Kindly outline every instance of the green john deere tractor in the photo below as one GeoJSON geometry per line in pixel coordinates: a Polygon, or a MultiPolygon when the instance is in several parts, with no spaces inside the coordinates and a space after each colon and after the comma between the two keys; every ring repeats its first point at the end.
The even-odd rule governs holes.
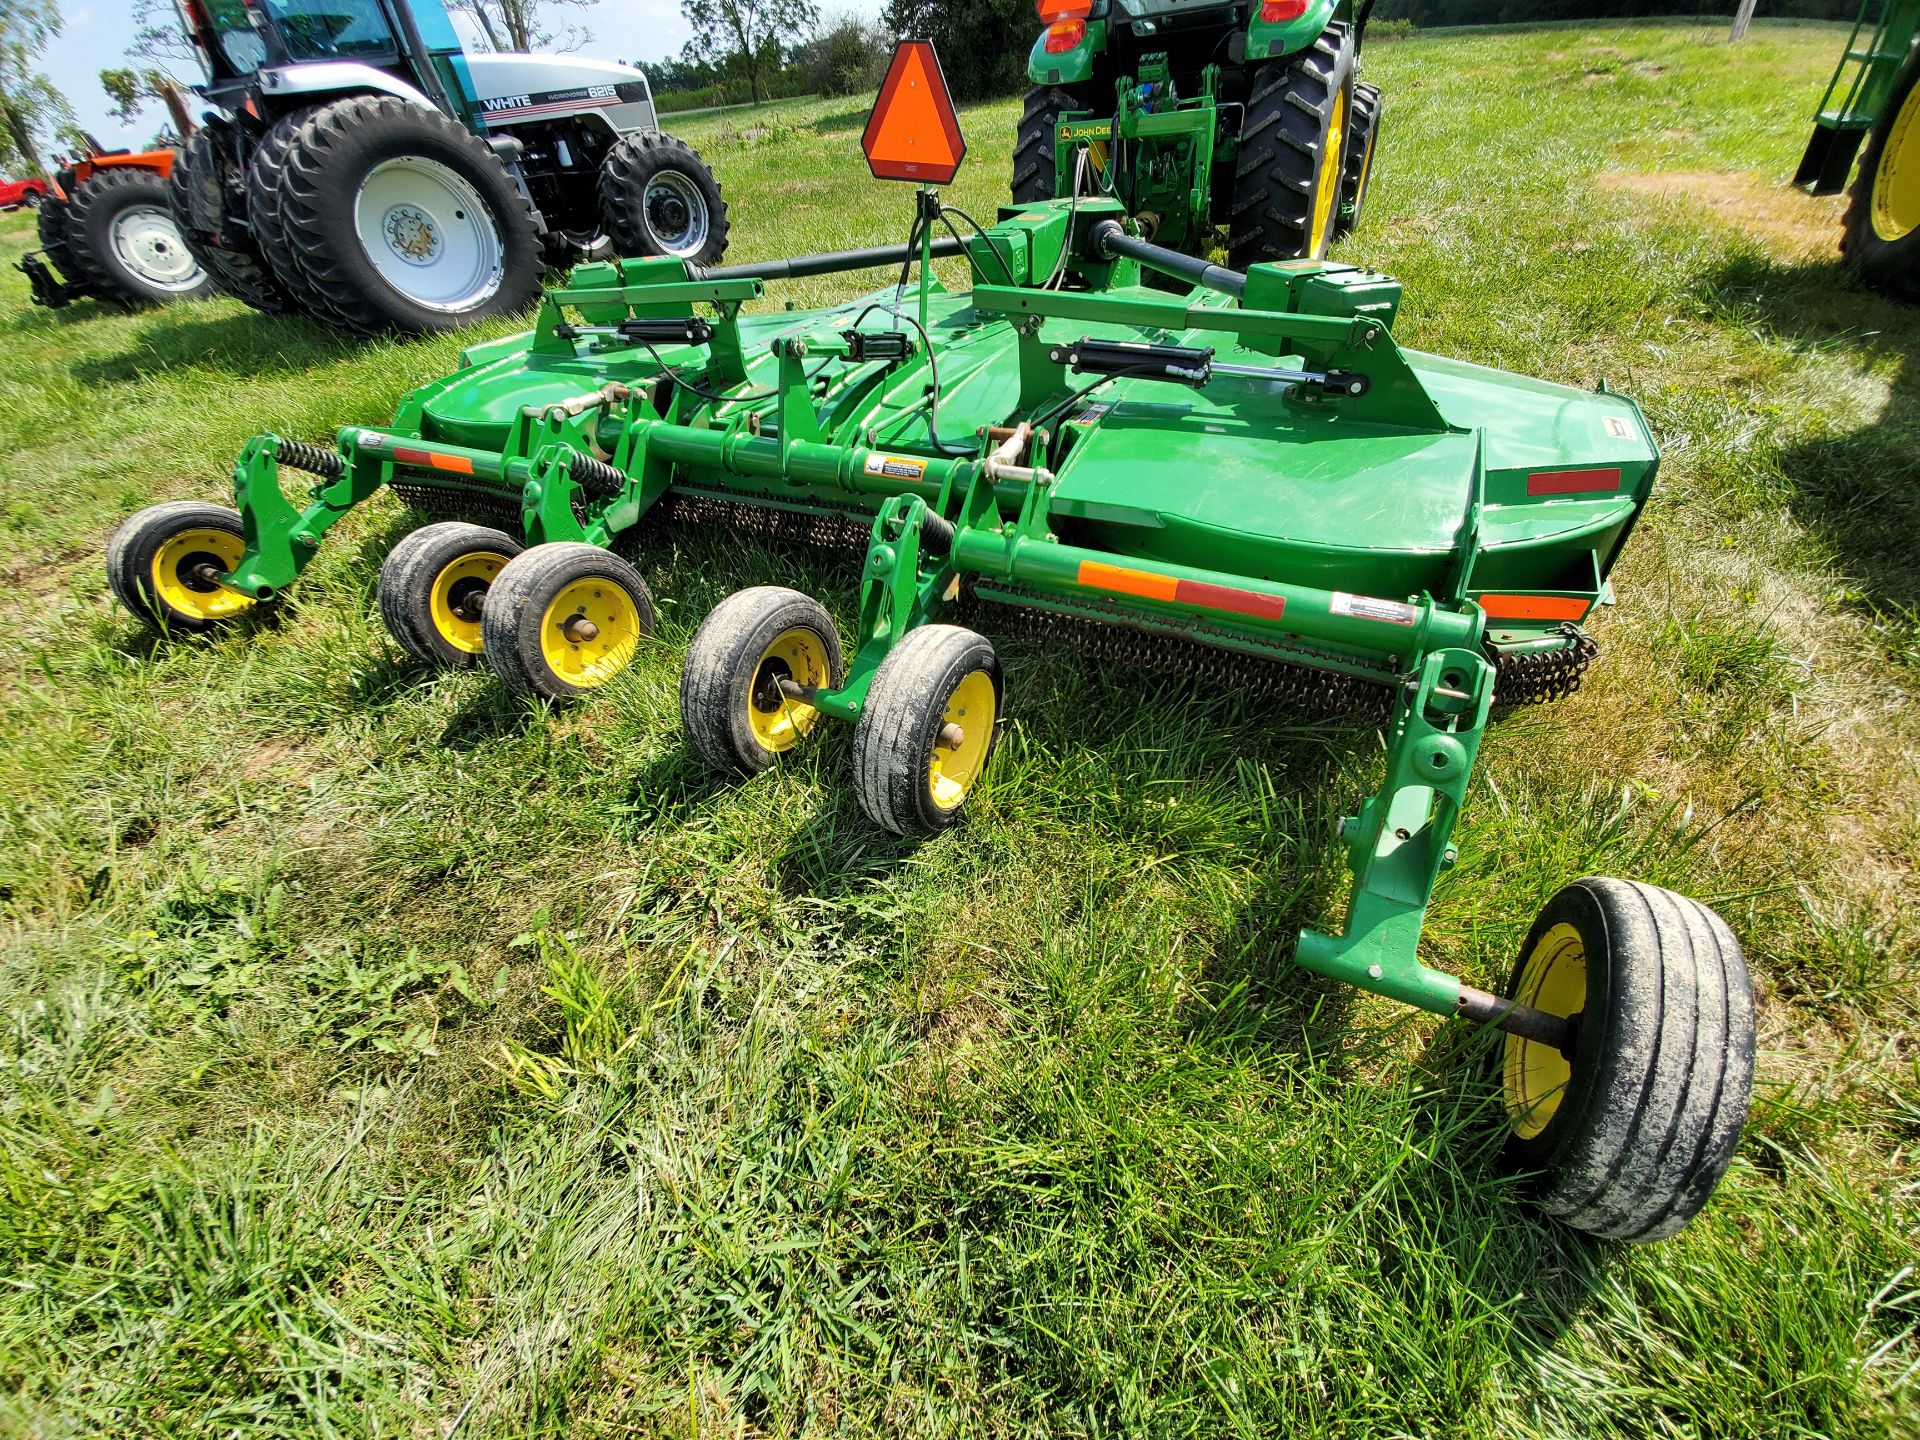
{"type": "Polygon", "coordinates": [[[1364,204],[1381,112],[1381,91],[1357,77],[1370,0],[1265,0],[1226,5],[1206,0],[1037,0],[1045,28],[1029,55],[1030,89],[1019,127],[1012,184],[1015,203],[1099,193],[1116,197],[1154,241],[1199,255],[1221,237],[1236,268],[1260,261],[1324,257],[1331,243],[1352,229],[1364,204]]]}
{"type": "Polygon", "coordinates": [[[817,599],[784,586],[743,589],[710,612],[687,651],[678,696],[687,745],[723,771],[751,776],[835,724],[850,729],[849,790],[873,823],[908,838],[947,831],[977,794],[1020,679],[988,636],[1014,625],[1081,642],[1121,674],[1187,667],[1204,683],[1251,687],[1293,713],[1306,705],[1376,716],[1387,737],[1380,787],[1336,824],[1352,887],[1343,912],[1298,935],[1296,960],[1336,980],[1503,1034],[1493,1061],[1511,1129],[1507,1151],[1548,1211],[1581,1230],[1633,1241],[1673,1234],[1704,1204],[1728,1163],[1748,1109],[1754,1046],[1753,999],[1740,946],[1725,922],[1697,901],[1629,880],[1578,878],[1544,902],[1501,994],[1430,964],[1419,943],[1434,885],[1451,866],[1478,748],[1495,709],[1559,701],[1576,690],[1599,647],[1589,631],[1655,479],[1659,450],[1634,402],[1403,349],[1393,334],[1402,288],[1383,274],[1317,259],[1223,267],[1145,239],[1128,201],[1106,193],[1040,198],[1006,207],[988,229],[934,237],[935,226],[968,219],[922,188],[905,244],[707,269],[675,256],[583,264],[543,297],[534,330],[469,348],[456,372],[410,393],[386,426],[346,426],[325,446],[263,433],[245,447],[233,475],[237,509],[179,500],[134,514],[111,542],[107,580],[130,611],[169,633],[212,629],[282,600],[340,520],[386,491],[432,516],[392,549],[378,577],[378,607],[400,649],[426,667],[489,666],[511,690],[556,703],[594,695],[657,642],[650,587],[618,549],[653,526],[678,523],[850,546],[861,588],[852,636],[817,599]],[[819,311],[748,309],[774,281],[918,263],[918,276],[819,311]],[[963,253],[972,285],[946,291],[930,260],[963,253]]]}
{"type": "Polygon", "coordinates": [[[1843,223],[1840,251],[1865,281],[1893,298],[1920,303],[1920,0],[1865,0],[1816,113],[1815,126],[1794,181],[1815,194],[1834,194],[1846,188],[1856,155],[1860,158],[1843,223]]]}

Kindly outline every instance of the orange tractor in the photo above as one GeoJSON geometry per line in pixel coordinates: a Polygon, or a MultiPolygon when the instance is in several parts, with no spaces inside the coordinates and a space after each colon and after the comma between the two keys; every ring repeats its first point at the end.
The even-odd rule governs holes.
{"type": "Polygon", "coordinates": [[[212,282],[180,235],[169,209],[168,184],[175,160],[174,149],[104,152],[96,147],[90,156],[60,166],[37,210],[39,250],[24,257],[18,266],[28,277],[35,303],[57,308],[84,297],[140,303],[164,303],[209,295],[212,282]]]}

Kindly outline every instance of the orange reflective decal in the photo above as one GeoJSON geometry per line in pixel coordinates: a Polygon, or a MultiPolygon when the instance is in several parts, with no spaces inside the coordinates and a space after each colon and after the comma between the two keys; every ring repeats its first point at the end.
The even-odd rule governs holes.
{"type": "Polygon", "coordinates": [[[1593,602],[1575,597],[1527,595],[1485,594],[1475,598],[1489,619],[1578,621],[1586,615],[1593,602]]]}
{"type": "Polygon", "coordinates": [[[862,136],[862,147],[875,178],[942,184],[952,181],[967,151],[955,107],[932,43],[924,40],[906,40],[897,47],[862,136]]]}
{"type": "Polygon", "coordinates": [[[1281,618],[1285,605],[1284,598],[1200,581],[1175,578],[1092,561],[1081,562],[1077,574],[1078,583],[1108,592],[1274,620],[1281,618]]]}

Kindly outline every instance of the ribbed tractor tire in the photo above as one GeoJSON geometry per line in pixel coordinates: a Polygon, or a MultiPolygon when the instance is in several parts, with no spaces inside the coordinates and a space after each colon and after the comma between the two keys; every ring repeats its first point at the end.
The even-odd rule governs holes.
{"type": "Polygon", "coordinates": [[[642,131],[618,139],[603,159],[597,180],[601,222],[620,257],[675,255],[694,264],[709,265],[720,261],[728,245],[729,213],[719,183],[697,151],[678,138],[656,131],[642,131]],[[672,204],[678,201],[691,221],[683,232],[674,226],[672,204]]]}
{"type": "Polygon", "coordinates": [[[358,333],[438,333],[524,310],[536,300],[544,272],[531,211],[506,170],[483,142],[441,113],[390,96],[358,96],[319,107],[289,129],[277,178],[262,169],[265,145],[254,166],[257,190],[274,189],[276,249],[267,251],[278,276],[298,275],[302,297],[358,333]],[[384,176],[414,187],[408,200],[392,202],[380,229],[388,269],[384,274],[358,230],[368,179],[384,176]],[[429,280],[407,269],[406,257],[418,246],[425,267],[451,251],[462,225],[482,234],[465,288],[443,296],[428,293],[460,275],[459,268],[429,280]],[[404,290],[391,276],[403,272],[413,291],[404,290]]]}
{"type": "Polygon", "coordinates": [[[389,634],[411,656],[431,666],[452,669],[473,668],[483,657],[482,618],[494,579],[525,547],[503,531],[469,523],[448,521],[429,524],[404,536],[383,562],[377,586],[378,607],[389,634]]]}
{"type": "Polygon", "coordinates": [[[163,553],[173,545],[183,566],[195,559],[210,559],[226,570],[244,551],[244,532],[240,515],[234,510],[202,502],[174,501],[150,506],[125,519],[109,540],[105,565],[109,589],[128,611],[157,631],[198,633],[211,630],[259,604],[235,592],[197,583],[192,591],[181,585],[175,587],[180,597],[204,602],[191,611],[171,603],[156,581],[162,568],[175,572],[177,567],[163,564],[163,553]],[[182,539],[203,534],[212,541],[212,547],[178,544],[182,539]]]}
{"type": "Polygon", "coordinates": [[[1843,222],[1841,253],[1864,281],[1892,298],[1920,304],[1920,49],[1916,49],[1901,68],[1864,146],[1843,222]]]}
{"type": "Polygon", "coordinates": [[[1070,91],[1056,86],[1030,88],[1027,92],[1016,136],[1011,191],[1013,204],[1024,205],[1055,198],[1057,182],[1055,138],[1059,117],[1062,113],[1092,108],[1070,91]]]}
{"type": "Polygon", "coordinates": [[[248,220],[256,243],[278,289],[290,300],[291,307],[324,324],[346,328],[349,321],[332,307],[326,295],[311,283],[296,262],[284,228],[282,216],[286,163],[297,134],[315,112],[313,106],[283,115],[270,126],[249,157],[246,181],[248,220]]]}
{"type": "Polygon", "coordinates": [[[1379,86],[1357,81],[1353,87],[1341,187],[1335,224],[1335,240],[1345,238],[1358,226],[1367,196],[1383,106],[1379,86]]]}
{"type": "Polygon", "coordinates": [[[1674,1234],[1703,1207],[1731,1160],[1749,1109],[1755,1045],[1753,994],[1742,949],[1725,922],[1706,906],[1669,890],[1629,881],[1591,876],[1563,887],[1540,912],[1522,948],[1506,994],[1576,1019],[1572,1058],[1508,1035],[1496,1058],[1515,1129],[1504,1152],[1507,1164],[1530,1173],[1534,1198],[1545,1211],[1573,1228],[1614,1240],[1650,1241],[1674,1234]],[[1521,1125],[1527,1113],[1545,1112],[1544,1125],[1521,1125]],[[1577,998],[1564,984],[1578,966],[1577,998]],[[1530,1093],[1541,1079],[1560,1082],[1530,1093]]]}
{"type": "Polygon", "coordinates": [[[204,298],[212,290],[212,277],[201,267],[172,221],[167,179],[154,170],[127,166],[99,169],[74,188],[67,214],[68,245],[93,294],[138,303],[167,304],[204,298]],[[182,271],[175,280],[156,278],[162,271],[138,269],[138,260],[116,244],[117,222],[134,211],[158,211],[161,219],[156,222],[169,233],[158,238],[153,259],[157,264],[176,259],[191,261],[191,271],[182,271]]]}
{"type": "Polygon", "coordinates": [[[1349,106],[1354,62],[1351,26],[1336,22],[1300,53],[1263,65],[1254,73],[1239,141],[1229,222],[1229,262],[1237,270],[1255,262],[1323,257],[1333,237],[1346,133],[1344,115],[1349,106]]]}
{"type": "Polygon", "coordinates": [[[36,227],[39,248],[75,297],[83,298],[94,293],[90,280],[80,267],[72,248],[68,225],[69,208],[65,200],[49,192],[37,212],[36,227]]]}
{"type": "Polygon", "coordinates": [[[798,743],[819,719],[817,710],[780,697],[776,682],[783,676],[812,687],[838,687],[846,676],[840,636],[826,607],[804,593],[783,587],[761,586],[734,593],[709,612],[690,645],[679,690],[683,730],[693,749],[717,769],[751,776],[768,768],[782,750],[798,743]],[[755,732],[755,712],[787,720],[776,748],[755,732]]]}
{"type": "Polygon", "coordinates": [[[906,838],[930,837],[954,825],[975,780],[992,756],[1005,689],[1001,667],[991,642],[971,630],[949,625],[931,625],[912,631],[895,644],[877,670],[855,729],[853,745],[854,789],[861,808],[877,825],[906,838]],[[975,713],[962,717],[983,744],[959,802],[944,806],[934,799],[931,776],[936,763],[943,723],[960,687],[982,674],[989,683],[991,698],[984,715],[975,713]]]}
{"type": "Polygon", "coordinates": [[[217,289],[262,312],[278,316],[298,308],[274,275],[251,231],[232,214],[236,190],[244,193],[244,184],[237,183],[233,125],[223,121],[209,121],[187,139],[169,177],[168,196],[176,226],[203,267],[212,275],[217,289]]]}
{"type": "Polygon", "coordinates": [[[517,694],[559,701],[576,698],[600,687],[630,665],[640,643],[655,632],[656,619],[653,598],[643,578],[629,563],[608,551],[580,542],[555,542],[532,547],[510,561],[491,584],[482,617],[483,644],[488,665],[509,689],[517,694]],[[555,637],[562,602],[576,594],[596,606],[589,615],[601,632],[583,645],[600,649],[597,658],[555,637]],[[601,668],[595,673],[563,673],[554,660],[571,650],[601,668]],[[624,654],[609,643],[610,628],[622,620],[636,633],[623,637],[624,654]]]}

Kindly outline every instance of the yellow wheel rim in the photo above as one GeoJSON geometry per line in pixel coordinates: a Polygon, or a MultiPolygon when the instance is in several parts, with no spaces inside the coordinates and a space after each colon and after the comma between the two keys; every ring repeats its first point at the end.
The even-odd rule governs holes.
{"type": "Polygon", "coordinates": [[[1883,241],[1897,241],[1920,228],[1920,83],[1916,83],[1907,93],[1891,127],[1876,168],[1871,196],[1870,215],[1875,232],[1883,241]]]}
{"type": "Polygon", "coordinates": [[[244,555],[244,540],[222,529],[200,527],[184,530],[168,538],[156,549],[151,568],[153,593],[166,610],[181,617],[199,621],[228,619],[253,605],[252,598],[210,579],[208,569],[231,573],[244,555]]]}
{"type": "Polygon", "coordinates": [[[1343,89],[1336,93],[1333,110],[1325,141],[1314,197],[1312,228],[1310,232],[1313,259],[1323,256],[1330,238],[1330,222],[1337,199],[1346,132],[1346,95],[1343,89]]]}
{"type": "Polygon", "coordinates": [[[577,689],[589,689],[603,685],[627,667],[637,650],[642,631],[641,617],[636,603],[623,587],[605,578],[586,578],[567,583],[543,612],[540,633],[543,658],[553,673],[577,689]]]}
{"type": "Polygon", "coordinates": [[[456,558],[435,577],[431,588],[429,602],[432,622],[439,635],[455,648],[469,654],[481,654],[483,647],[479,602],[509,558],[498,553],[477,551],[456,558]]]}
{"type": "Polygon", "coordinates": [[[780,688],[779,681],[786,678],[808,687],[821,687],[830,683],[829,659],[824,642],[812,630],[796,627],[783,632],[771,643],[758,660],[748,702],[749,723],[757,743],[768,752],[781,753],[793,747],[812,730],[820,715],[816,708],[788,697],[780,688]]]}
{"type": "Polygon", "coordinates": [[[954,810],[964,801],[984,765],[996,718],[996,699],[992,679],[985,671],[973,671],[963,678],[949,698],[930,765],[930,793],[935,804],[942,810],[954,810]],[[959,744],[950,744],[953,726],[959,730],[959,744]]]}
{"type": "MultiPolygon", "coordinates": [[[[1571,1065],[1567,1057],[1551,1046],[1507,1034],[1504,1044],[1503,1085],[1506,1103],[1515,1131],[1528,1140],[1540,1134],[1556,1114],[1571,1076],[1571,1065]]],[[[1581,935],[1571,924],[1559,923],[1550,928],[1535,945],[1522,970],[1516,1000],[1565,1019],[1583,1010],[1587,993],[1587,957],[1581,935]]]]}

